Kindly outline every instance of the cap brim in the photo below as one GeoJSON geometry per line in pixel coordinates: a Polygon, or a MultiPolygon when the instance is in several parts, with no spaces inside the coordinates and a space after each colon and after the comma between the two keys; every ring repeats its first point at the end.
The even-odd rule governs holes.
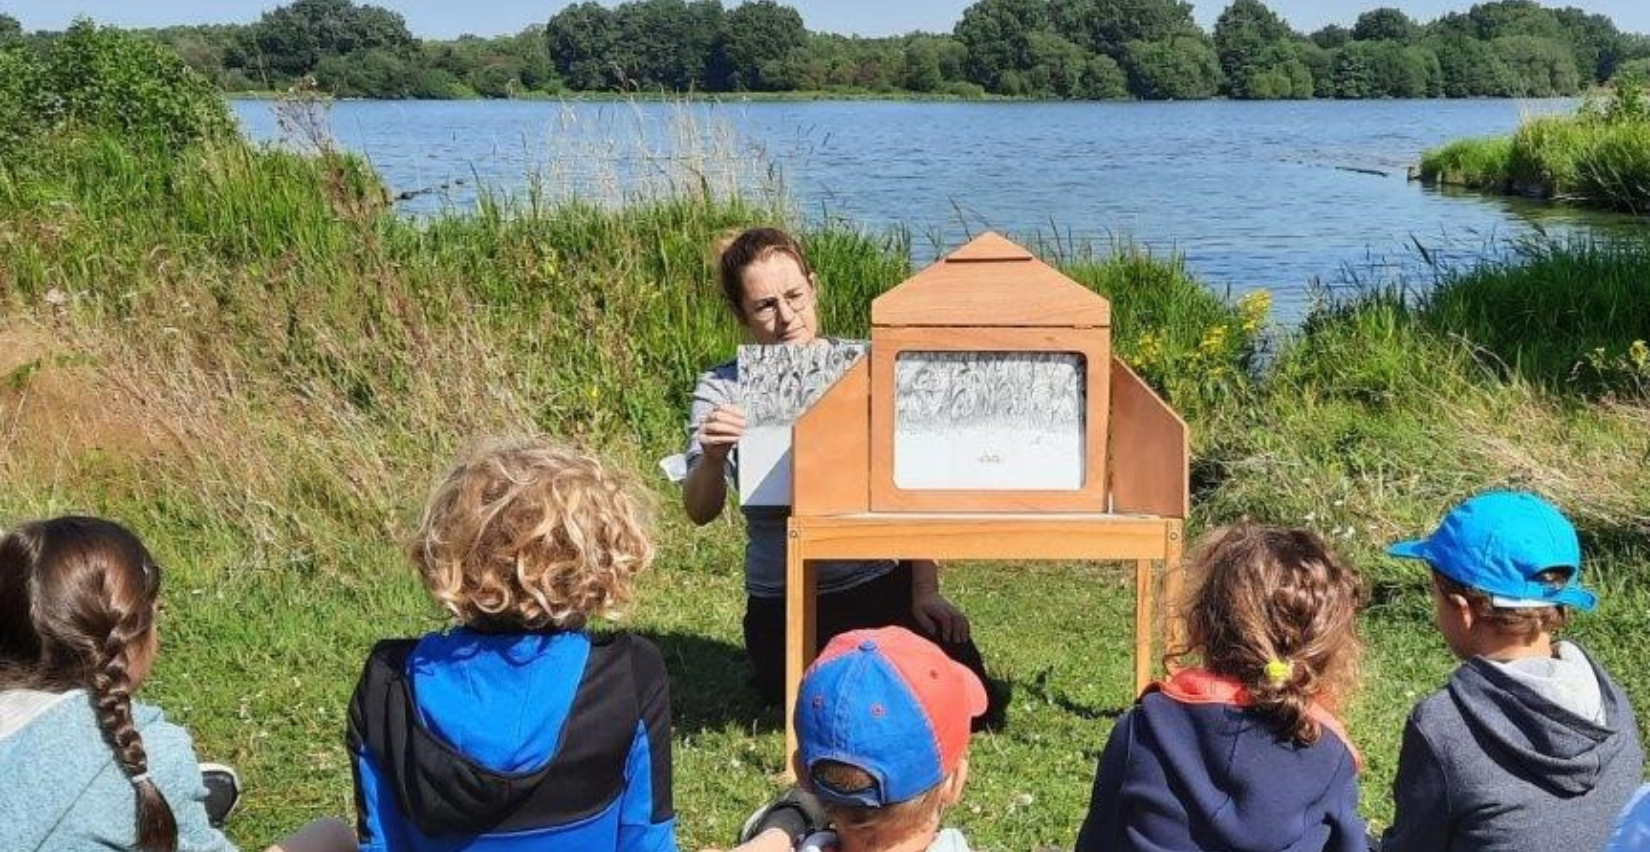
{"type": "Polygon", "coordinates": [[[1386,551],[1388,555],[1400,558],[1419,560],[1427,560],[1426,549],[1427,540],[1423,539],[1400,541],[1388,547],[1386,551]]]}
{"type": "Polygon", "coordinates": [[[1595,594],[1578,586],[1571,586],[1564,589],[1557,597],[1557,601],[1561,604],[1572,607],[1580,611],[1589,612],[1595,609],[1597,605],[1597,599],[1595,594]]]}

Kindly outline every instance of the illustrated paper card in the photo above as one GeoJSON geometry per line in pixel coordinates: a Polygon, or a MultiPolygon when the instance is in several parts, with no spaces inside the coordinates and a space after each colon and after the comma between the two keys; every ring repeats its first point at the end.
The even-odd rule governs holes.
{"type": "Polygon", "coordinates": [[[738,349],[738,368],[747,427],[739,443],[738,473],[741,503],[746,506],[789,506],[792,499],[792,427],[796,420],[866,353],[868,345],[862,342],[823,341],[810,344],[761,346],[745,344],[738,349]]]}
{"type": "Polygon", "coordinates": [[[1080,490],[1085,474],[1085,358],[1078,353],[1060,352],[911,351],[899,353],[895,365],[894,483],[906,490],[1080,490]]]}

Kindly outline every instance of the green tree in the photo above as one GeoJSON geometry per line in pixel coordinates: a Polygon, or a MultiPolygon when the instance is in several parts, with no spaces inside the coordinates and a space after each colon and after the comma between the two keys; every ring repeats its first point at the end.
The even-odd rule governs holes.
{"type": "Polygon", "coordinates": [[[1500,37],[1491,42],[1491,46],[1512,74],[1516,82],[1515,94],[1526,97],[1549,97],[1559,95],[1575,95],[1579,89],[1579,76],[1573,56],[1568,45],[1553,39],[1522,35],[1500,37]]]}
{"type": "Polygon", "coordinates": [[[1530,36],[1544,38],[1562,38],[1564,33],[1552,11],[1531,0],[1496,0],[1475,5],[1468,11],[1467,16],[1474,26],[1476,37],[1484,42],[1511,36],[1530,36]]]}
{"type": "Polygon", "coordinates": [[[1298,42],[1295,48],[1296,59],[1307,69],[1312,84],[1313,96],[1320,97],[1333,97],[1334,91],[1332,68],[1337,51],[1321,47],[1313,41],[1298,42]]]}
{"type": "Polygon", "coordinates": [[[1045,98],[1054,97],[1069,99],[1081,97],[1084,90],[1084,76],[1090,54],[1082,48],[1057,34],[1047,31],[1037,31],[1029,34],[1030,66],[1019,78],[1023,91],[1005,93],[1045,98]]]}
{"type": "Polygon", "coordinates": [[[10,41],[14,41],[21,38],[23,34],[20,22],[16,18],[4,13],[0,13],[0,44],[10,41]]]}
{"type": "Polygon", "coordinates": [[[1201,34],[1192,16],[1192,4],[1178,0],[1049,0],[1049,14],[1054,30],[1069,39],[1095,52],[1121,59],[1129,43],[1137,41],[1167,41],[1180,36],[1201,34]]]}
{"type": "Polygon", "coordinates": [[[1334,24],[1326,26],[1311,34],[1310,39],[1317,46],[1326,49],[1337,49],[1352,40],[1352,32],[1348,28],[1334,24]]]}
{"type": "MultiPolygon", "coordinates": [[[[330,54],[323,57],[312,71],[318,86],[343,97],[366,97],[386,99],[401,99],[413,96],[417,81],[417,69],[398,53],[378,48],[369,48],[345,54],[330,54]]],[[[449,92],[441,96],[451,97],[453,93],[449,92]]]]}
{"type": "Polygon", "coordinates": [[[967,49],[952,36],[916,34],[907,38],[904,51],[904,65],[899,86],[913,92],[940,92],[948,85],[964,79],[964,69],[967,59],[967,49]]]}
{"type": "Polygon", "coordinates": [[[1048,30],[1050,21],[1046,0],[980,0],[965,9],[954,30],[954,35],[967,51],[967,78],[994,92],[1005,91],[1003,75],[1013,73],[1016,78],[1032,65],[1031,33],[1048,30]]]}
{"type": "Polygon", "coordinates": [[[1607,15],[1589,14],[1579,9],[1567,7],[1551,11],[1571,48],[1578,71],[1582,76],[1582,82],[1600,83],[1610,79],[1623,53],[1624,43],[1623,35],[1607,15]]]}
{"type": "Polygon", "coordinates": [[[1147,99],[1199,99],[1211,97],[1217,92],[1220,84],[1220,65],[1214,50],[1205,40],[1194,36],[1180,36],[1170,40],[1153,42],[1141,41],[1130,42],[1125,48],[1124,66],[1128,73],[1131,90],[1136,96],[1147,99]]]}
{"type": "Polygon", "coordinates": [[[130,140],[144,141],[176,149],[203,139],[222,137],[236,132],[225,102],[214,86],[161,44],[153,40],[111,28],[100,28],[81,18],[49,46],[41,79],[43,89],[52,93],[49,119],[118,133],[130,140]]]}
{"type": "MultiPolygon", "coordinates": [[[[1236,0],[1219,15],[1213,34],[1213,42],[1226,82],[1228,94],[1237,98],[1272,97],[1277,95],[1259,95],[1253,89],[1254,78],[1263,74],[1270,74],[1288,80],[1290,74],[1277,66],[1288,59],[1277,48],[1293,38],[1295,34],[1283,20],[1260,0],[1236,0]]],[[[1277,90],[1276,79],[1268,78],[1267,91],[1277,90]]]]}
{"type": "Polygon", "coordinates": [[[1447,97],[1501,97],[1515,95],[1519,84],[1500,54],[1488,44],[1471,37],[1455,35],[1433,40],[1432,44],[1441,68],[1443,95],[1447,97]]]}
{"type": "Polygon", "coordinates": [[[1650,57],[1639,57],[1618,64],[1614,70],[1613,81],[1621,81],[1630,80],[1643,82],[1650,79],[1650,57]]]}
{"type": "Polygon", "coordinates": [[[47,102],[43,86],[44,70],[34,52],[18,46],[0,46],[0,169],[20,156],[28,147],[28,142],[46,126],[47,102]]]}
{"type": "Polygon", "coordinates": [[[1352,39],[1360,41],[1374,41],[1389,40],[1407,44],[1416,37],[1418,30],[1414,22],[1401,10],[1389,7],[1381,7],[1362,13],[1358,18],[1352,30],[1352,39]]]}
{"type": "Polygon", "coordinates": [[[292,77],[310,73],[323,57],[344,55],[355,51],[382,50],[404,57],[410,56],[418,46],[400,14],[370,4],[358,6],[348,0],[297,0],[290,4],[267,12],[247,30],[247,50],[257,67],[292,77]]]}
{"type": "Polygon", "coordinates": [[[611,47],[611,58],[622,85],[634,88],[680,91],[706,87],[707,66],[720,32],[721,6],[716,0],[690,4],[679,0],[637,0],[619,5],[614,11],[616,38],[611,47]],[[712,24],[709,13],[711,7],[715,8],[717,20],[712,24]]]}
{"type": "Polygon", "coordinates": [[[1360,41],[1350,42],[1337,52],[1331,71],[1333,90],[1336,97],[1353,99],[1370,98],[1413,98],[1434,96],[1442,92],[1443,78],[1436,55],[1429,48],[1404,45],[1394,40],[1360,41]]]}
{"type": "Polygon", "coordinates": [[[781,59],[804,44],[807,34],[800,14],[794,9],[769,0],[755,0],[740,5],[727,12],[724,18],[721,49],[727,74],[724,79],[716,81],[717,87],[729,90],[757,90],[774,88],[775,81],[763,80],[762,68],[781,59]]]}
{"type": "Polygon", "coordinates": [[[1075,97],[1087,100],[1114,100],[1128,98],[1129,94],[1127,75],[1119,64],[1109,56],[1102,54],[1090,56],[1085,64],[1081,87],[1075,97]]]}
{"type": "Polygon", "coordinates": [[[548,54],[557,74],[573,89],[587,91],[602,90],[615,85],[617,80],[611,58],[619,33],[614,14],[594,0],[574,4],[564,8],[550,19],[545,28],[545,38],[548,54]]]}

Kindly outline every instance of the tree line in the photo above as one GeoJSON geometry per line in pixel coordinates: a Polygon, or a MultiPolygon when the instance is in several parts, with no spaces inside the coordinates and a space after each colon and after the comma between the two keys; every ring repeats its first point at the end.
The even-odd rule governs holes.
{"type": "MultiPolygon", "coordinates": [[[[965,10],[951,32],[868,38],[807,31],[797,10],[772,0],[754,0],[728,8],[719,0],[632,0],[610,8],[595,2],[576,2],[517,35],[418,40],[395,11],[347,0],[297,0],[245,25],[180,26],[148,31],[224,91],[281,90],[304,80],[338,96],[393,98],[504,97],[575,92],[831,92],[1080,99],[1354,98],[1572,95],[1626,71],[1650,75],[1650,37],[1620,32],[1609,17],[1572,8],[1548,8],[1532,0],[1494,0],[1423,23],[1390,6],[1364,12],[1350,26],[1330,25],[1310,34],[1296,31],[1261,0],[1234,0],[1206,33],[1182,0],[980,0],[965,10]]],[[[23,34],[15,19],[0,14],[0,43],[50,42],[53,33],[23,34]]]]}

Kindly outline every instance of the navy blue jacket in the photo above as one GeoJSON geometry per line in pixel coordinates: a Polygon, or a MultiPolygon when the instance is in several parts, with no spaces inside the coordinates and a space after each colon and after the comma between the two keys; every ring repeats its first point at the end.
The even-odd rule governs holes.
{"type": "Polygon", "coordinates": [[[348,740],[354,771],[359,838],[365,852],[508,852],[530,849],[540,852],[674,852],[668,680],[659,651],[644,639],[625,634],[595,639],[583,633],[487,634],[462,628],[413,640],[380,641],[370,655],[350,705],[348,740]]]}
{"type": "Polygon", "coordinates": [[[1308,747],[1280,740],[1257,714],[1243,707],[1248,697],[1226,681],[1194,670],[1182,672],[1161,691],[1149,691],[1116,725],[1101,757],[1087,814],[1077,842],[1077,852],[1188,852],[1192,850],[1232,850],[1278,852],[1367,852],[1366,827],[1358,815],[1357,757],[1345,741],[1326,724],[1318,741],[1308,747]]]}

